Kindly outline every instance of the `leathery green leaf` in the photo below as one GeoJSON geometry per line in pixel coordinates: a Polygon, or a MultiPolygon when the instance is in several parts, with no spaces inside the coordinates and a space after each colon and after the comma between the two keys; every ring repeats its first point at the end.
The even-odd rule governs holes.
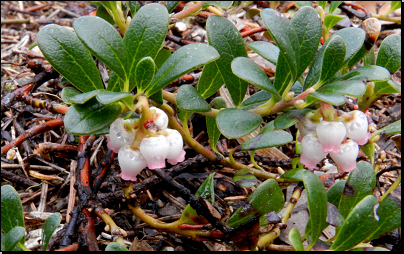
{"type": "Polygon", "coordinates": [[[108,127],[119,115],[121,111],[121,106],[117,103],[113,103],[105,105],[98,102],[96,98],[93,98],[87,102],[83,104],[75,104],[69,108],[66,114],[65,113],[64,124],[66,129],[70,134],[77,135],[89,135],[95,133],[104,129],[108,127]]]}
{"type": "Polygon", "coordinates": [[[217,92],[224,83],[222,76],[217,65],[216,61],[215,61],[204,66],[203,69],[202,74],[199,80],[197,87],[198,92],[199,92],[204,99],[205,99],[211,96],[217,92]]]}
{"type": "Polygon", "coordinates": [[[253,186],[257,183],[257,178],[246,169],[241,169],[234,174],[233,181],[236,184],[242,187],[249,188],[253,186]]]}
{"type": "Polygon", "coordinates": [[[218,153],[216,146],[218,142],[221,135],[216,123],[216,119],[211,117],[206,117],[206,124],[209,140],[213,151],[217,153],[218,153]]]}
{"type": "Polygon", "coordinates": [[[291,244],[295,250],[296,251],[304,251],[304,247],[303,246],[301,237],[300,233],[296,228],[292,228],[289,232],[289,233],[288,237],[291,244]]]}
{"type": "MultiPolygon", "coordinates": [[[[232,22],[227,19],[228,18],[217,16],[210,16],[207,21],[206,26],[208,40],[210,45],[214,47],[218,51],[220,58],[215,61],[216,69],[220,74],[224,83],[228,89],[234,104],[237,106],[241,103],[244,98],[248,84],[243,80],[233,74],[231,66],[233,59],[239,56],[247,57],[247,52],[242,38],[239,32],[232,22]]],[[[213,77],[213,83],[212,79],[203,77],[205,73],[202,73],[201,79],[199,82],[198,89],[203,95],[207,89],[208,90],[216,92],[221,86],[219,77],[213,77]]],[[[212,73],[206,73],[205,75],[212,77],[212,73]]],[[[210,68],[214,67],[213,63],[210,68]]]]}
{"type": "Polygon", "coordinates": [[[255,150],[272,147],[279,146],[286,144],[294,140],[291,134],[285,131],[277,130],[275,130],[273,131],[266,132],[248,140],[242,144],[241,149],[242,151],[255,150]]]}
{"type": "Polygon", "coordinates": [[[370,65],[366,66],[360,67],[349,72],[340,77],[339,77],[335,80],[365,80],[374,82],[377,81],[386,81],[390,79],[390,74],[388,70],[386,68],[375,65],[370,65]]]}
{"type": "Polygon", "coordinates": [[[390,135],[402,132],[401,131],[401,119],[397,121],[382,128],[373,133],[371,137],[373,137],[380,134],[389,135],[390,135]]]}
{"type": "Polygon", "coordinates": [[[256,189],[248,198],[248,203],[246,206],[238,208],[234,214],[230,217],[226,224],[227,225],[234,228],[250,220],[254,217],[259,216],[259,217],[264,216],[269,212],[274,211],[277,213],[283,208],[284,202],[284,197],[282,192],[276,180],[272,179],[269,179],[259,185],[256,189]]]}
{"type": "MultiPolygon", "coordinates": [[[[17,192],[11,185],[2,185],[1,188],[1,228],[4,233],[9,233],[13,228],[18,226],[24,228],[25,226],[24,221],[22,204],[17,192]]],[[[23,237],[20,242],[24,245],[25,237],[23,237]]]]}
{"type": "Polygon", "coordinates": [[[7,235],[5,235],[4,244],[4,249],[0,249],[3,251],[12,251],[21,240],[24,240],[25,232],[25,228],[20,226],[16,226],[7,233],[7,235]]]}
{"type": "Polygon", "coordinates": [[[152,82],[155,72],[156,67],[152,58],[150,57],[145,57],[140,60],[136,66],[135,73],[135,79],[137,87],[137,92],[144,92],[144,91],[148,85],[152,82]]]}
{"type": "Polygon", "coordinates": [[[262,57],[275,65],[277,64],[277,62],[279,54],[279,48],[276,46],[268,42],[260,41],[256,41],[249,43],[247,46],[256,53],[262,57]]]}
{"type": "Polygon", "coordinates": [[[186,111],[197,112],[209,112],[211,108],[210,107],[208,103],[207,103],[193,86],[189,85],[181,85],[177,92],[176,100],[177,106],[181,109],[186,111]]]}
{"type": "Polygon", "coordinates": [[[186,73],[203,65],[211,62],[217,59],[219,55],[215,49],[211,46],[205,44],[199,43],[194,43],[182,47],[173,53],[163,64],[159,69],[155,75],[152,82],[146,90],[146,96],[149,97],[169,84],[186,73]]]}
{"type": "Polygon", "coordinates": [[[330,79],[342,68],[344,61],[346,52],[346,48],[344,40],[339,36],[332,36],[329,40],[329,42],[326,47],[324,53],[323,62],[321,71],[320,82],[324,83],[330,79]]]}
{"type": "Polygon", "coordinates": [[[91,52],[95,56],[101,61],[110,69],[114,71],[121,79],[126,80],[127,78],[127,74],[125,68],[127,56],[124,47],[122,38],[116,29],[109,23],[103,19],[95,16],[83,16],[74,21],[73,26],[78,37],[91,52]]]}
{"type": "Polygon", "coordinates": [[[99,93],[102,91],[106,91],[103,89],[99,89],[84,93],[80,93],[76,94],[75,95],[74,88],[71,88],[67,87],[63,89],[67,91],[64,92],[64,98],[66,101],[67,102],[71,104],[83,104],[85,103],[94,97],[99,93]]]}
{"type": "Polygon", "coordinates": [[[385,67],[391,73],[395,73],[401,66],[401,36],[397,35],[390,35],[383,40],[378,51],[376,63],[376,65],[383,67],[385,67]]]}
{"type": "Polygon", "coordinates": [[[354,97],[359,97],[361,96],[365,93],[366,89],[365,85],[362,81],[352,80],[346,80],[342,81],[338,81],[334,82],[324,85],[316,91],[323,93],[346,95],[354,97]]]}
{"type": "Polygon", "coordinates": [[[323,101],[335,106],[339,106],[340,105],[345,104],[345,96],[338,94],[319,93],[315,92],[317,93],[311,93],[307,95],[306,99],[306,103],[310,103],[309,104],[319,101],[323,101]]]}
{"type": "Polygon", "coordinates": [[[308,205],[310,217],[306,230],[309,229],[310,233],[311,242],[307,248],[310,249],[315,243],[318,238],[321,234],[326,225],[327,211],[327,197],[324,186],[318,176],[311,172],[306,170],[307,171],[302,172],[302,176],[305,189],[307,191],[308,205]]]}
{"type": "Polygon", "coordinates": [[[367,237],[366,241],[369,241],[378,238],[395,229],[401,226],[401,201],[397,200],[389,195],[387,195],[381,202],[379,207],[374,211],[374,215],[377,221],[378,221],[376,226],[373,230],[371,235],[367,237]]]}
{"type": "Polygon", "coordinates": [[[377,199],[372,195],[367,195],[355,206],[347,216],[347,217],[330,249],[337,251],[347,250],[355,246],[366,239],[373,231],[377,224],[377,216],[375,213],[375,211],[379,205],[377,199]]]}
{"type": "Polygon", "coordinates": [[[312,110],[313,109],[304,108],[306,109],[294,109],[284,113],[278,116],[274,121],[274,126],[278,129],[285,129],[295,124],[299,120],[303,118],[307,113],[308,112],[312,110]]]}
{"type": "Polygon", "coordinates": [[[82,92],[86,92],[98,89],[103,89],[104,87],[97,68],[90,53],[81,42],[75,33],[61,26],[53,24],[49,24],[40,30],[37,35],[37,41],[38,45],[45,57],[55,70],[63,76],[82,92]]]}
{"type": "Polygon", "coordinates": [[[129,93],[136,86],[135,79],[135,69],[138,62],[143,58],[148,56],[155,59],[163,44],[168,28],[169,19],[166,7],[160,4],[152,3],[143,6],[136,13],[128,27],[123,40],[125,48],[129,58],[127,68],[128,75],[130,76],[129,81],[130,79],[129,93]]]}
{"type": "Polygon", "coordinates": [[[359,201],[361,201],[364,197],[373,193],[373,189],[376,184],[376,179],[373,167],[368,162],[362,161],[357,162],[357,168],[351,172],[345,185],[340,199],[337,205],[336,205],[345,218],[346,218],[351,211],[359,201]]]}
{"type": "Polygon", "coordinates": [[[117,242],[113,242],[109,243],[105,249],[105,251],[128,251],[128,249],[123,245],[117,242]]]}
{"type": "Polygon", "coordinates": [[[320,40],[322,30],[321,21],[317,11],[310,6],[304,6],[298,10],[296,14],[292,18],[291,22],[296,32],[298,43],[299,41],[299,52],[298,50],[299,58],[298,56],[299,61],[297,66],[297,70],[296,77],[292,80],[294,81],[301,76],[311,62],[313,58],[317,51],[320,40]]]}
{"type": "Polygon", "coordinates": [[[48,245],[52,235],[55,230],[59,225],[61,221],[62,217],[60,213],[54,213],[48,217],[43,225],[42,231],[42,241],[43,249],[46,250],[47,250],[48,245]]]}
{"type": "Polygon", "coordinates": [[[234,108],[227,108],[219,112],[216,118],[218,128],[222,134],[228,138],[239,138],[244,136],[250,133],[259,127],[262,121],[261,116],[257,114],[243,110],[234,108]]]}
{"type": "Polygon", "coordinates": [[[268,77],[265,73],[254,61],[249,59],[245,57],[237,57],[232,61],[231,66],[233,73],[240,78],[244,80],[265,91],[269,92],[276,102],[280,100],[280,95],[270,81],[268,77]]]}

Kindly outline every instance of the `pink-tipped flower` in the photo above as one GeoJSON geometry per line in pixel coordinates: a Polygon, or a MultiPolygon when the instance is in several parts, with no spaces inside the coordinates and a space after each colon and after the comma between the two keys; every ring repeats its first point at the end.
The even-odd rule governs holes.
{"type": "Polygon", "coordinates": [[[302,148],[302,153],[300,157],[300,163],[304,165],[309,169],[318,169],[317,165],[322,159],[326,157],[327,153],[323,152],[323,147],[319,140],[315,135],[311,134],[307,134],[302,140],[301,144],[302,148]]]}
{"type": "Polygon", "coordinates": [[[155,137],[144,138],[139,146],[140,151],[143,156],[146,160],[147,162],[147,166],[149,169],[164,168],[165,166],[165,160],[167,157],[169,150],[169,148],[170,144],[166,137],[162,135],[157,135],[159,136],[155,137]]]}
{"type": "Polygon", "coordinates": [[[168,124],[168,117],[164,111],[158,108],[154,107],[150,107],[151,112],[152,111],[155,111],[155,117],[153,120],[155,124],[158,128],[160,130],[164,130],[167,128],[168,124]]]}
{"type": "Polygon", "coordinates": [[[312,117],[314,113],[310,112],[304,117],[296,123],[296,126],[299,130],[299,134],[298,141],[301,142],[302,142],[302,138],[308,134],[316,134],[316,128],[318,124],[309,117],[312,117]]]}
{"type": "Polygon", "coordinates": [[[135,132],[133,129],[133,133],[129,130],[127,128],[125,124],[126,123],[131,123],[131,120],[125,120],[121,118],[118,118],[111,124],[109,134],[107,145],[108,148],[116,153],[118,153],[120,148],[124,146],[132,144],[134,140],[135,132]]]}
{"type": "Polygon", "coordinates": [[[118,153],[118,159],[121,170],[120,177],[125,180],[132,181],[137,181],[137,180],[136,176],[147,166],[147,162],[142,155],[139,150],[135,150],[133,149],[129,146],[125,146],[121,148],[120,149],[118,153]]]}
{"type": "Polygon", "coordinates": [[[359,148],[358,144],[354,141],[350,139],[346,139],[348,140],[343,141],[338,148],[338,153],[335,153],[331,152],[330,155],[334,162],[337,164],[339,172],[351,172],[352,170],[356,168],[356,160],[359,152],[359,148]]]}
{"type": "Polygon", "coordinates": [[[346,130],[344,124],[340,122],[333,122],[323,121],[317,125],[316,129],[316,133],[323,147],[323,152],[326,153],[331,152],[338,153],[338,147],[345,138],[346,134],[346,130]]]}
{"type": "Polygon", "coordinates": [[[167,128],[164,132],[166,137],[169,142],[170,146],[169,147],[169,151],[167,156],[167,160],[171,165],[175,165],[179,162],[181,162],[185,160],[185,152],[183,149],[183,140],[181,134],[176,130],[167,128]]]}
{"type": "Polygon", "coordinates": [[[352,115],[352,119],[348,122],[345,123],[347,137],[350,138],[355,141],[358,145],[362,145],[366,144],[371,135],[368,131],[368,121],[366,116],[363,112],[358,110],[355,110],[349,113],[352,115]]]}

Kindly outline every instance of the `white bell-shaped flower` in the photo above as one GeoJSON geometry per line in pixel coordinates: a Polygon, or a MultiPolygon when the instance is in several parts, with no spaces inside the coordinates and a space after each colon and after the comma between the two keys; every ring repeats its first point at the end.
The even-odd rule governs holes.
{"type": "Polygon", "coordinates": [[[118,118],[112,123],[110,127],[109,136],[107,144],[108,148],[116,153],[118,153],[120,148],[124,146],[132,144],[134,140],[135,136],[135,130],[131,131],[126,128],[125,123],[129,123],[133,120],[127,119],[129,120],[125,120],[122,118],[118,118]]]}
{"type": "Polygon", "coordinates": [[[164,131],[164,133],[170,145],[167,157],[167,160],[170,164],[175,165],[179,162],[181,162],[185,160],[185,152],[183,149],[183,140],[181,135],[177,130],[168,128],[164,131]]]}
{"type": "Polygon", "coordinates": [[[368,121],[366,115],[362,111],[358,110],[355,110],[349,113],[353,116],[351,121],[345,123],[347,137],[350,138],[355,141],[358,145],[362,145],[366,144],[371,135],[368,131],[368,121]]]}
{"type": "Polygon", "coordinates": [[[131,181],[135,181],[137,180],[136,176],[147,166],[147,162],[142,155],[139,150],[135,149],[133,149],[129,146],[123,146],[125,147],[121,147],[118,153],[118,159],[121,170],[120,177],[125,180],[131,181]]]}
{"type": "Polygon", "coordinates": [[[319,140],[315,135],[311,134],[307,134],[307,135],[303,137],[301,144],[302,149],[302,153],[300,157],[300,163],[304,165],[309,169],[318,169],[317,165],[322,159],[326,157],[327,153],[323,152],[323,147],[319,140]]]}
{"type": "Polygon", "coordinates": [[[346,136],[346,130],[344,124],[340,122],[335,122],[323,121],[317,125],[316,129],[316,133],[323,147],[323,152],[326,153],[331,152],[338,153],[338,147],[345,138],[346,136]]]}
{"type": "Polygon", "coordinates": [[[164,111],[158,108],[154,107],[150,107],[151,112],[152,111],[155,111],[155,117],[153,120],[155,124],[158,128],[160,130],[164,130],[167,128],[168,124],[168,117],[164,111]]]}
{"type": "MultiPolygon", "coordinates": [[[[299,134],[298,141],[301,142],[303,137],[307,135],[308,134],[316,134],[316,128],[318,124],[319,123],[314,122],[310,117],[315,113],[309,112],[305,117],[300,120],[296,123],[296,126],[299,130],[299,134]]],[[[322,119],[321,117],[320,122],[322,119]]]]}
{"type": "Polygon", "coordinates": [[[167,157],[169,150],[170,144],[166,137],[162,135],[158,135],[157,137],[147,137],[142,140],[139,146],[140,151],[143,156],[147,162],[147,166],[149,169],[164,168],[165,166],[165,160],[167,157]]]}
{"type": "Polygon", "coordinates": [[[338,153],[335,153],[331,152],[330,155],[333,160],[337,165],[340,172],[350,172],[354,169],[356,168],[356,162],[358,155],[359,151],[359,147],[357,143],[351,139],[347,139],[340,144],[338,148],[338,153]]]}

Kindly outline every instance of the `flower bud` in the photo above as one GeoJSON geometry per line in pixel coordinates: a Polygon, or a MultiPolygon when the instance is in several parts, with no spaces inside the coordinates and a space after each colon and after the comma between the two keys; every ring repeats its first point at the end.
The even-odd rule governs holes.
{"type": "Polygon", "coordinates": [[[349,113],[353,117],[350,121],[345,123],[347,137],[350,138],[355,141],[358,145],[362,145],[366,144],[371,135],[368,131],[368,121],[366,116],[363,112],[358,110],[355,110],[349,113]]]}
{"type": "Polygon", "coordinates": [[[135,181],[137,180],[136,176],[147,166],[147,162],[142,155],[139,150],[135,150],[133,149],[129,146],[125,146],[121,148],[120,149],[118,153],[118,159],[121,170],[120,177],[125,180],[131,181],[135,181]]]}
{"type": "MultiPolygon", "coordinates": [[[[116,153],[118,153],[120,148],[124,146],[132,144],[134,140],[135,135],[130,130],[129,131],[125,125],[125,123],[130,123],[131,121],[130,119],[126,120],[122,119],[123,118],[118,118],[111,124],[109,134],[107,145],[108,148],[116,153]]],[[[135,132],[134,129],[133,132],[135,132]]]]}
{"type": "Polygon", "coordinates": [[[149,169],[164,168],[165,166],[165,160],[167,157],[169,150],[170,143],[169,142],[166,137],[162,135],[158,135],[157,137],[153,137],[145,138],[141,141],[141,143],[139,147],[141,153],[146,160],[147,162],[147,166],[149,169]]]}
{"type": "Polygon", "coordinates": [[[158,108],[154,107],[150,107],[150,110],[155,111],[155,118],[153,119],[155,124],[160,130],[164,130],[167,128],[168,124],[168,117],[164,111],[158,108]]]}
{"type": "Polygon", "coordinates": [[[175,165],[179,162],[181,162],[185,160],[185,152],[183,149],[183,140],[181,134],[176,130],[167,128],[165,131],[165,135],[170,145],[169,144],[169,149],[167,157],[167,160],[170,164],[175,165]]]}
{"type": "Polygon", "coordinates": [[[303,137],[301,144],[302,148],[302,153],[300,157],[300,163],[304,165],[309,169],[319,169],[316,166],[322,159],[326,157],[327,153],[323,152],[323,147],[319,140],[315,135],[311,134],[307,134],[307,135],[303,137]]]}
{"type": "Polygon", "coordinates": [[[344,172],[350,172],[354,169],[356,168],[356,160],[359,152],[359,148],[358,144],[354,141],[350,139],[343,141],[338,147],[338,153],[335,153],[331,152],[330,155],[333,160],[337,165],[341,173],[344,172]]]}
{"type": "Polygon", "coordinates": [[[323,152],[326,153],[331,152],[338,153],[338,147],[345,138],[346,132],[346,130],[344,124],[340,122],[336,122],[322,121],[321,123],[317,125],[316,129],[316,133],[323,147],[323,152]]]}

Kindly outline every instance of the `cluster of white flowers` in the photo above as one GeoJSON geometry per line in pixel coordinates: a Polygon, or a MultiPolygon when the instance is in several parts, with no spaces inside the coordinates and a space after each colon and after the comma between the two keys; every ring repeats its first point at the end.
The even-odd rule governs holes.
{"type": "Polygon", "coordinates": [[[154,136],[146,135],[141,141],[139,146],[135,148],[134,143],[137,132],[135,120],[118,118],[111,124],[107,146],[116,153],[118,153],[118,159],[121,170],[120,177],[125,180],[137,181],[136,177],[146,166],[150,169],[165,168],[165,158],[170,164],[174,165],[185,160],[185,152],[183,149],[183,140],[181,134],[176,130],[167,128],[168,124],[168,118],[163,110],[151,106],[149,110],[153,113],[153,121],[146,124],[148,129],[153,130],[154,136]]]}
{"type": "Polygon", "coordinates": [[[366,115],[361,111],[355,110],[349,113],[351,119],[340,122],[334,121],[332,122],[323,120],[322,117],[317,123],[311,119],[313,113],[307,115],[297,123],[297,128],[299,129],[300,135],[297,140],[301,142],[302,152],[300,159],[300,163],[304,165],[309,169],[317,169],[316,165],[329,154],[338,167],[340,172],[350,172],[356,168],[356,161],[359,151],[359,145],[363,145],[366,144],[370,136],[368,129],[368,121],[366,115]]]}

